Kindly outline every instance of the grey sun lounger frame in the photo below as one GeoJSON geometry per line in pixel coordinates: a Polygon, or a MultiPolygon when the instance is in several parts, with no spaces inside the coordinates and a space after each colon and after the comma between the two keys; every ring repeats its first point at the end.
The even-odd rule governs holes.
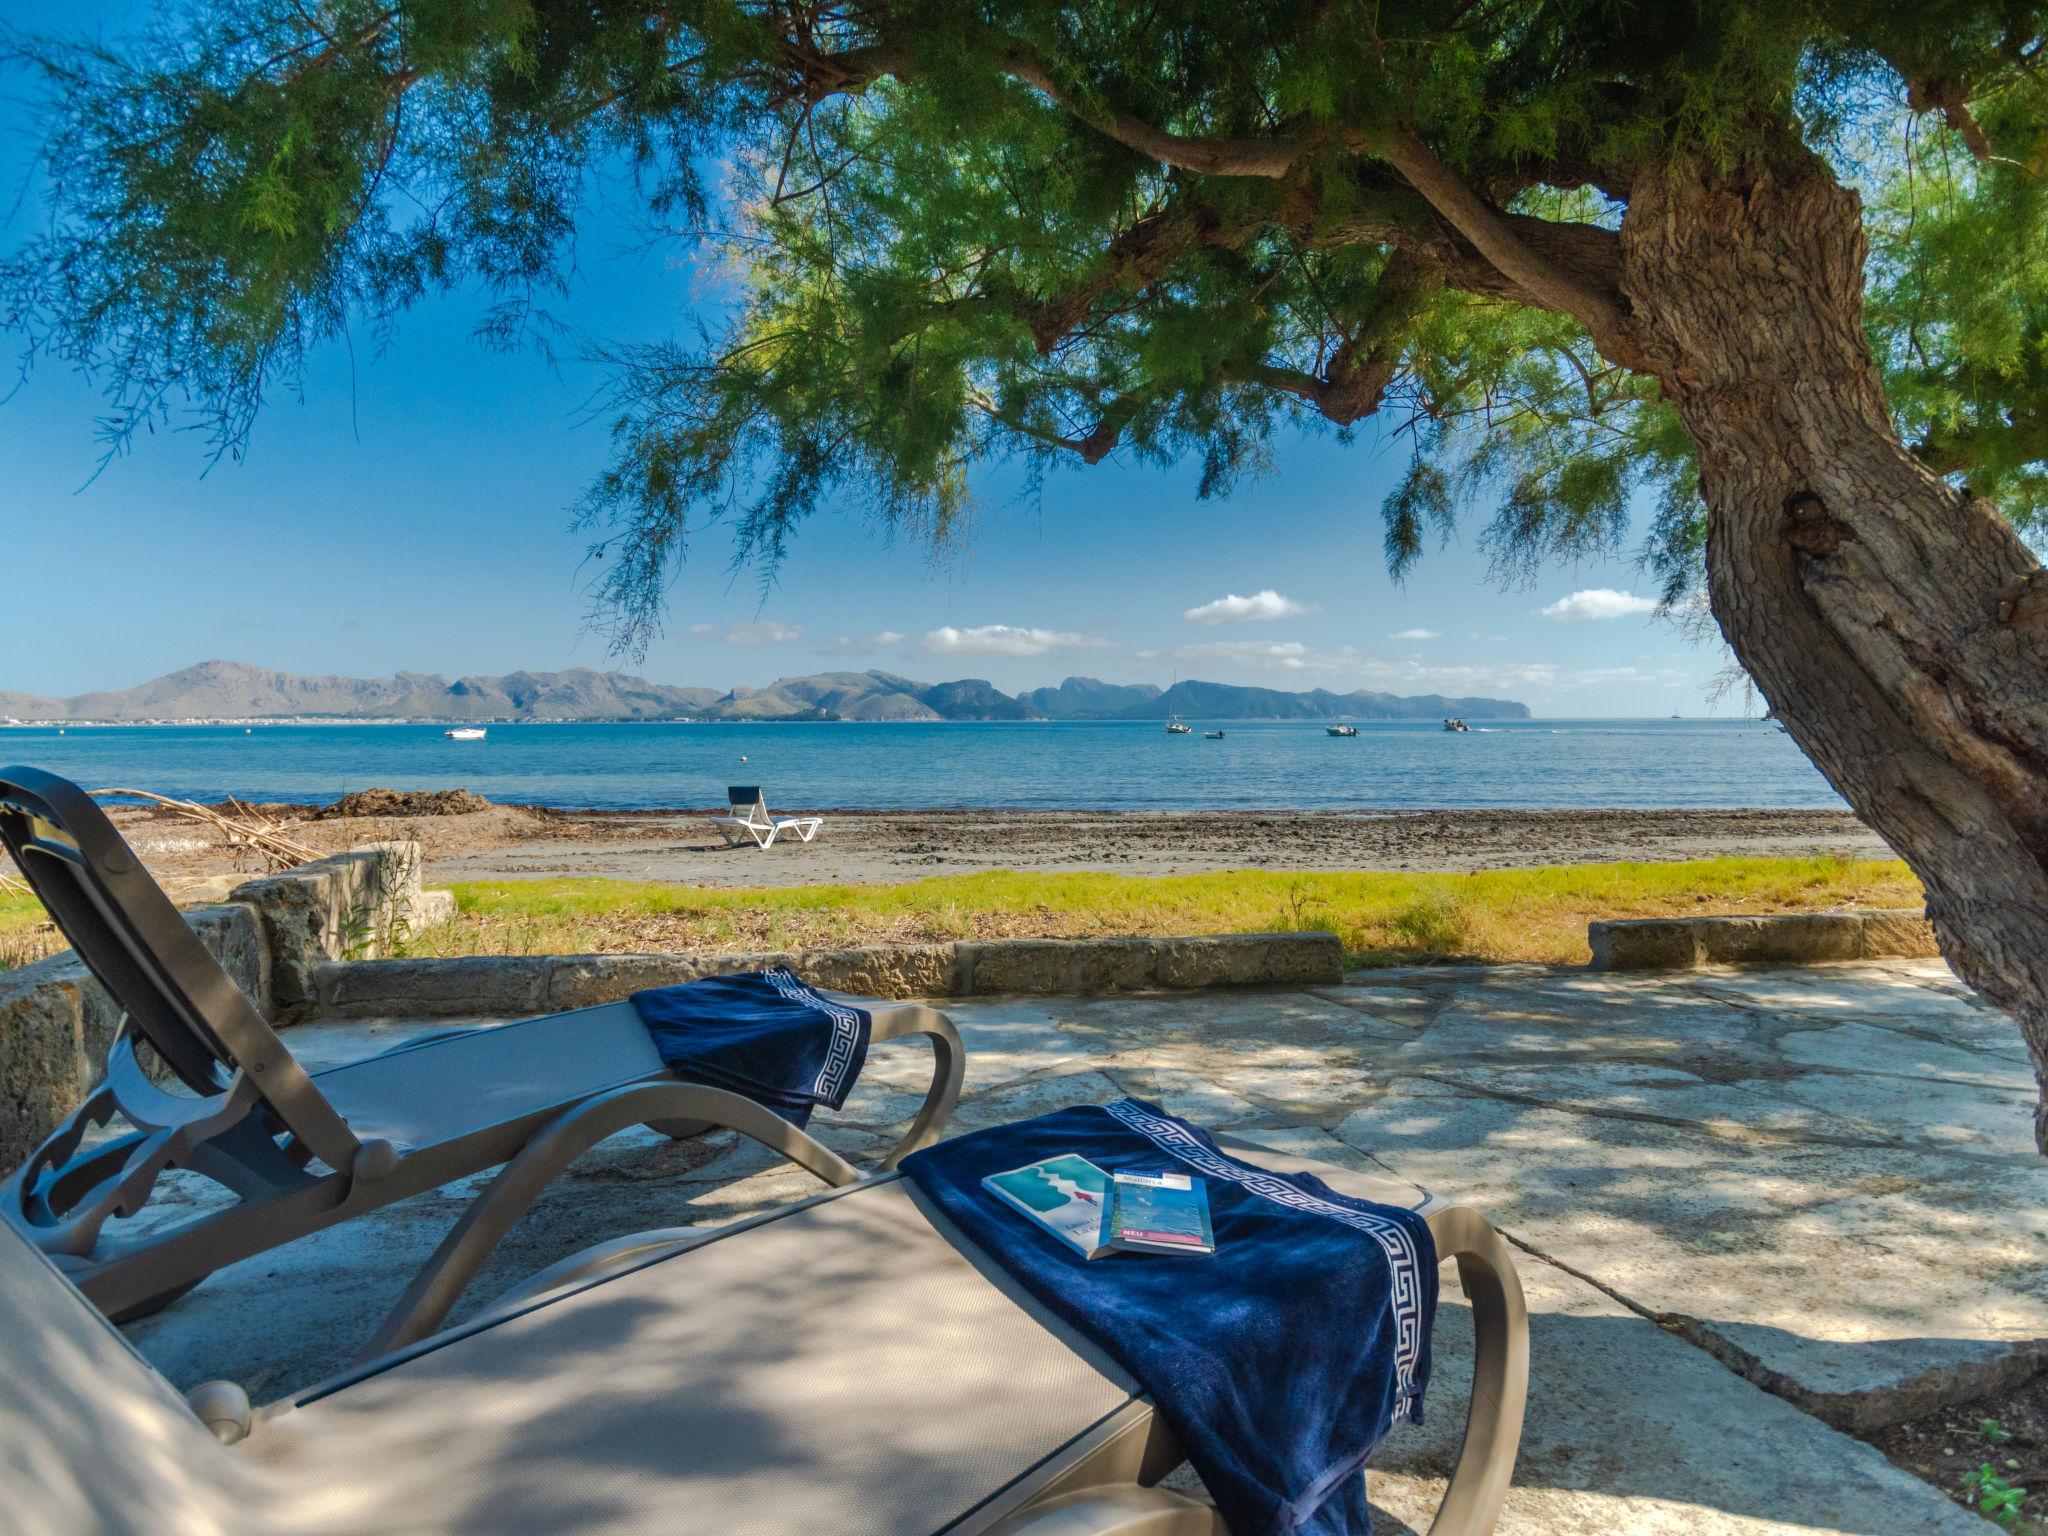
{"type": "MultiPolygon", "coordinates": [[[[150,1536],[180,1516],[188,1529],[224,1510],[244,1536],[303,1532],[310,1509],[323,1536],[365,1536],[388,1529],[394,1499],[411,1536],[621,1533],[649,1529],[680,1512],[690,1532],[818,1530],[817,1503],[859,1515],[859,1530],[904,1536],[1229,1536],[1210,1505],[1156,1485],[1185,1455],[1147,1397],[1126,1386],[1044,1426],[1031,1407],[1065,1390],[1057,1373],[1013,1367],[1010,1355],[962,1357],[944,1330],[959,1314],[909,1305],[919,1274],[946,1264],[955,1290],[1020,1315],[1005,1281],[892,1171],[863,1177],[817,1141],[748,1101],[712,1088],[674,1082],[627,1087],[594,1099],[537,1134],[470,1206],[355,1366],[323,1384],[259,1410],[236,1384],[210,1381],[179,1396],[9,1234],[0,1230],[0,1277],[11,1303],[0,1315],[0,1357],[24,1389],[0,1405],[0,1469],[15,1456],[24,1536],[150,1536]],[[817,1197],[722,1226],[618,1239],[552,1265],[457,1327],[434,1331],[501,1238],[553,1179],[586,1149],[629,1124],[681,1118],[731,1126],[833,1185],[817,1197]],[[779,1334],[758,1344],[769,1386],[675,1358],[669,1345],[747,1333],[753,1298],[774,1298],[778,1276],[759,1267],[786,1228],[799,1254],[830,1259],[808,1243],[836,1227],[864,1234],[833,1284],[805,1276],[801,1308],[866,1319],[856,1335],[779,1334]],[[1003,1383],[974,1400],[983,1433],[944,1450],[945,1423],[898,1423],[845,1409],[876,1390],[878,1372],[848,1380],[847,1359],[894,1361],[892,1399],[916,1409],[947,1388],[947,1368],[967,1364],[1003,1383]],[[851,1442],[853,1481],[820,1485],[815,1447],[851,1442]],[[916,1525],[867,1504],[880,1494],[939,1512],[916,1525]],[[821,1421],[812,1386],[820,1383],[840,1411],[821,1421]],[[809,1500],[810,1521],[787,1514],[788,1498],[809,1500]],[[1016,1454],[987,1456],[1007,1433],[1016,1454]]],[[[1441,1258],[1455,1259],[1474,1320],[1473,1382],[1462,1442],[1430,1536],[1488,1536],[1513,1475],[1528,1381],[1528,1315],[1507,1246],[1476,1211],[1423,1201],[1441,1258]]],[[[1352,1193],[1413,1198],[1413,1190],[1225,1138],[1237,1153],[1276,1169],[1309,1168],[1352,1193]]],[[[1025,1298],[1022,1320],[1041,1368],[1046,1350],[1085,1371],[1085,1349],[1025,1298]]]]}
{"type": "MultiPolygon", "coordinates": [[[[76,952],[125,1014],[100,1082],[0,1190],[0,1215],[42,1249],[97,1305],[117,1319],[141,1315],[177,1298],[216,1269],[396,1201],[506,1162],[540,1129],[596,1095],[638,1082],[674,1082],[621,1004],[482,1028],[448,1031],[327,1072],[309,1073],[196,936],[93,799],[54,773],[19,766],[0,769],[0,840],[76,952]],[[417,1099],[423,1089],[476,1096],[489,1087],[492,1059],[524,1055],[529,1081],[495,1112],[419,1144],[357,1132],[335,1100],[341,1096],[359,1121],[376,1120],[377,1098],[361,1085],[379,1081],[417,1099]],[[182,1168],[215,1181],[235,1197],[232,1204],[160,1230],[128,1236],[108,1225],[142,1210],[162,1173],[182,1168]],[[557,1039],[579,1058],[580,1079],[552,1084],[532,1059],[557,1039]],[[608,1076],[597,1025],[613,1030],[618,1068],[608,1076]],[[118,1121],[127,1130],[96,1142],[91,1133],[118,1121]]],[[[926,1035],[934,1053],[934,1076],[923,1105],[884,1167],[935,1139],[957,1102],[964,1064],[958,1035],[945,1015],[924,1005],[845,998],[872,1013],[874,1043],[926,1035]]],[[[705,1128],[687,1118],[649,1116],[654,1130],[685,1137],[705,1128]]]]}

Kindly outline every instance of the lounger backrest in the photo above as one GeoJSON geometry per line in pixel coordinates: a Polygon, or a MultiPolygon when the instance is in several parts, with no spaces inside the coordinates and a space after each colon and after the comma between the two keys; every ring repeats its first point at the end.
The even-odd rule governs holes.
{"type": "Polygon", "coordinates": [[[246,1065],[279,1119],[331,1165],[346,1167],[356,1141],[243,992],[200,941],[94,800],[68,780],[32,767],[0,767],[0,841],[79,957],[171,1070],[197,1093],[217,1093],[236,1069],[246,1065]]]}
{"type": "Polygon", "coordinates": [[[0,1425],[0,1527],[23,1536],[197,1536],[203,1532],[248,1532],[259,1528],[248,1473],[196,1418],[168,1382],[135,1353],[116,1329],[22,1236],[0,1221],[0,1425]]]}
{"type": "Polygon", "coordinates": [[[731,809],[752,819],[757,811],[764,821],[768,815],[762,788],[758,786],[733,786],[728,788],[728,798],[731,809]]]}

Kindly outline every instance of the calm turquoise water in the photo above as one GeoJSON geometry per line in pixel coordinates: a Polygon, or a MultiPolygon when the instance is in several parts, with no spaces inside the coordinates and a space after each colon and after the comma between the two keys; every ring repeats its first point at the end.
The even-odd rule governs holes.
{"type": "Polygon", "coordinates": [[[0,760],[52,769],[94,787],[116,785],[205,800],[328,801],[357,788],[468,788],[497,800],[569,807],[704,807],[719,802],[728,783],[764,784],[771,806],[861,808],[1000,807],[1157,810],[1259,808],[1382,809],[1481,807],[1833,807],[1842,804],[1789,738],[1771,725],[1752,721],[1544,721],[1497,724],[1455,736],[1434,723],[1362,724],[1357,739],[1329,738],[1321,725],[1225,723],[1226,740],[1167,735],[1158,723],[493,725],[485,742],[449,742],[439,726],[86,727],[0,729],[0,760]]]}

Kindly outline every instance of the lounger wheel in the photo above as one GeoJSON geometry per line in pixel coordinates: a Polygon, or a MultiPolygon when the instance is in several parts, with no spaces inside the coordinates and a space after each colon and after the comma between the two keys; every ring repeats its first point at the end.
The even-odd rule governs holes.
{"type": "Polygon", "coordinates": [[[991,1529],[987,1536],[1230,1536],[1226,1527],[1213,1507],[1165,1489],[1125,1485],[1066,1494],[1026,1508],[991,1529]]]}
{"type": "Polygon", "coordinates": [[[1513,1471],[1521,1435],[1527,1390],[1529,1343],[1526,1303],[1507,1244],[1479,1212],[1467,1207],[1445,1207],[1427,1217],[1440,1257],[1457,1259],[1462,1286],[1472,1308],[1474,1332],[1473,1383],[1463,1442],[1429,1536],[1487,1536],[1494,1530],[1513,1471]]]}

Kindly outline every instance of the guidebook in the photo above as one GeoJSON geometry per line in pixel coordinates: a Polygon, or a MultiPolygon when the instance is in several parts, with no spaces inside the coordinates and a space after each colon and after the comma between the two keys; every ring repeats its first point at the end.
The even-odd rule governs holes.
{"type": "Polygon", "coordinates": [[[1066,1154],[982,1179],[984,1187],[1090,1259],[1115,1251],[1214,1253],[1214,1243],[1202,1181],[1178,1174],[1111,1176],[1078,1154],[1066,1154]]]}
{"type": "Polygon", "coordinates": [[[1215,1246],[1203,1179],[1180,1172],[1163,1172],[1156,1175],[1117,1173],[1112,1181],[1102,1234],[1104,1245],[1114,1250],[1213,1254],[1215,1246]]]}
{"type": "Polygon", "coordinates": [[[1102,1240],[1110,1179],[1100,1168],[1077,1154],[1064,1154],[1014,1170],[985,1177],[982,1185],[1091,1259],[1107,1250],[1102,1240]]]}

